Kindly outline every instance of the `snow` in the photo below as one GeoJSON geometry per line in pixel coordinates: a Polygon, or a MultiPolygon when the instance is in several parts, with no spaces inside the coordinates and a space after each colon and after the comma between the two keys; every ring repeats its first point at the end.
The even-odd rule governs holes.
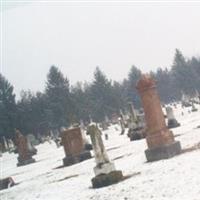
{"type": "MultiPolygon", "coordinates": [[[[108,130],[103,132],[108,134],[110,140],[104,140],[105,145],[110,159],[114,162],[117,169],[122,171],[124,176],[131,176],[120,183],[94,190],[91,186],[91,180],[94,176],[93,168],[95,164],[94,158],[82,162],[68,167],[58,167],[62,165],[62,160],[64,157],[64,152],[63,147],[57,148],[55,143],[45,143],[37,146],[38,154],[34,157],[37,162],[32,164],[20,167],[16,167],[17,159],[17,154],[4,153],[0,159],[1,178],[12,176],[15,182],[19,184],[11,188],[0,191],[0,200],[65,200],[106,200],[110,199],[115,200],[169,200],[200,200],[200,151],[199,149],[179,155],[169,159],[150,163],[147,162],[143,151],[147,148],[145,139],[136,141],[130,142],[126,134],[120,136],[120,128],[116,125],[112,125],[108,130]]],[[[184,117],[181,114],[180,104],[177,109],[174,108],[175,115],[181,126],[172,130],[176,140],[180,141],[183,149],[190,147],[200,142],[200,131],[197,127],[200,123],[200,106],[197,106],[198,111],[193,113],[188,113],[189,108],[184,108],[184,117]]]]}

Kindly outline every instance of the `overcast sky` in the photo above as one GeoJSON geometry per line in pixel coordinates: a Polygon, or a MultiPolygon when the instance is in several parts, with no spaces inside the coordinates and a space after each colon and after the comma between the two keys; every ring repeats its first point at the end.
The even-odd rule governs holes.
{"type": "Polygon", "coordinates": [[[53,3],[28,3],[24,6],[12,3],[7,0],[9,7],[5,7],[5,1],[2,5],[3,11],[1,11],[1,34],[2,38],[1,45],[2,49],[1,56],[1,73],[14,85],[17,95],[23,89],[30,89],[35,91],[44,89],[47,74],[50,66],[55,64],[67,76],[72,84],[78,81],[91,81],[93,77],[93,73],[96,66],[100,66],[109,78],[116,80],[121,80],[126,77],[131,65],[135,65],[144,71],[154,70],[159,67],[170,67],[172,63],[174,54],[175,48],[179,48],[183,53],[187,57],[200,55],[200,4],[196,3],[127,3],[113,2],[105,3],[67,3],[61,2],[53,3]]]}

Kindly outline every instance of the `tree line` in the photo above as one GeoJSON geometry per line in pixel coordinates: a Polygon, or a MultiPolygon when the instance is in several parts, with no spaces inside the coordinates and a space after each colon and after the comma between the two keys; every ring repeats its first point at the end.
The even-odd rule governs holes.
{"type": "MultiPolygon", "coordinates": [[[[68,78],[55,66],[51,66],[47,76],[45,88],[43,92],[32,93],[31,91],[22,91],[20,99],[16,101],[14,92],[14,88],[4,76],[0,73],[0,137],[5,136],[11,139],[14,135],[15,128],[19,129],[25,134],[46,134],[50,130],[59,130],[62,126],[67,127],[82,120],[88,122],[91,117],[94,121],[99,122],[104,120],[107,115],[108,118],[115,114],[119,114],[120,109],[121,110],[125,111],[128,102],[133,102],[136,107],[140,107],[140,100],[137,92],[135,88],[136,84],[143,72],[135,66],[132,66],[127,77],[121,82],[109,80],[99,67],[96,67],[94,74],[94,79],[91,83],[85,82],[84,83],[80,82],[71,86],[68,78]]],[[[189,95],[194,95],[196,91],[200,91],[200,59],[195,57],[187,59],[184,57],[180,50],[176,49],[173,62],[171,69],[165,68],[166,69],[158,68],[156,72],[149,72],[152,77],[156,79],[158,91],[162,102],[167,103],[180,100],[182,93],[189,95]]]]}

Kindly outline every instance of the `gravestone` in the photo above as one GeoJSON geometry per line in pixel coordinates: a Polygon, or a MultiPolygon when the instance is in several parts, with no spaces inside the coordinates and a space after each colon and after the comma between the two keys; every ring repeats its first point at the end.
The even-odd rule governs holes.
{"type": "Polygon", "coordinates": [[[160,100],[156,89],[156,83],[154,79],[153,79],[148,75],[142,75],[141,79],[138,82],[136,87],[140,95],[145,115],[145,119],[147,126],[147,133],[146,140],[148,147],[148,148],[145,152],[147,160],[148,161],[154,161],[162,159],[166,159],[174,156],[181,153],[181,146],[179,141],[175,141],[173,133],[167,128],[164,117],[162,109],[160,104],[160,100]]]}
{"type": "Polygon", "coordinates": [[[199,110],[195,107],[194,103],[192,103],[192,107],[191,111],[194,112],[198,111],[199,110]]]}
{"type": "Polygon", "coordinates": [[[62,144],[64,148],[65,154],[65,158],[63,159],[63,163],[65,167],[66,166],[72,165],[87,159],[91,158],[91,156],[90,152],[85,150],[84,146],[84,142],[82,136],[81,131],[79,127],[75,128],[71,128],[66,130],[63,130],[61,134],[62,144]]]}
{"type": "Polygon", "coordinates": [[[136,110],[135,110],[132,102],[129,102],[129,110],[130,114],[129,125],[128,136],[130,139],[130,141],[138,140],[144,138],[145,138],[145,127],[141,126],[141,122],[140,124],[139,120],[136,110]]]}
{"type": "Polygon", "coordinates": [[[167,105],[166,110],[168,122],[168,128],[175,128],[180,126],[180,123],[178,123],[174,115],[174,113],[172,107],[168,106],[167,105]]]}
{"type": "Polygon", "coordinates": [[[122,171],[119,171],[115,169],[115,165],[109,159],[103,143],[103,141],[101,137],[101,133],[97,126],[94,124],[90,124],[88,128],[88,132],[91,138],[92,143],[93,147],[96,165],[94,168],[95,177],[91,179],[93,188],[97,188],[113,184],[118,182],[123,179],[122,171]]]}
{"type": "Polygon", "coordinates": [[[12,177],[8,177],[6,178],[0,179],[0,190],[7,189],[14,186],[15,184],[15,183],[12,177]]]}
{"type": "Polygon", "coordinates": [[[84,142],[84,146],[85,150],[92,150],[92,146],[89,142],[86,135],[85,127],[83,123],[83,120],[80,124],[80,128],[82,136],[83,142],[84,142]]]}
{"type": "Polygon", "coordinates": [[[26,165],[32,163],[36,162],[35,161],[35,159],[33,159],[31,153],[29,151],[28,146],[28,142],[26,137],[21,134],[19,130],[16,130],[16,140],[17,150],[19,155],[18,157],[18,161],[17,166],[21,166],[26,165]]]}
{"type": "Polygon", "coordinates": [[[7,140],[3,135],[3,144],[4,150],[2,151],[6,152],[9,151],[8,142],[7,144],[7,140]]]}
{"type": "Polygon", "coordinates": [[[125,131],[125,124],[122,117],[119,117],[119,122],[121,129],[121,135],[123,135],[125,131]]]}
{"type": "Polygon", "coordinates": [[[10,153],[15,151],[15,146],[12,140],[10,139],[8,139],[7,142],[9,150],[10,153]]]}

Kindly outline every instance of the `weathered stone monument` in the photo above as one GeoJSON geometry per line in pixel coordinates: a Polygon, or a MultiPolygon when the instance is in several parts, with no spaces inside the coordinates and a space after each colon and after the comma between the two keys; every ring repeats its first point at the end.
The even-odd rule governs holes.
{"type": "Polygon", "coordinates": [[[114,163],[112,163],[109,159],[106,151],[101,137],[101,133],[97,126],[94,124],[90,124],[88,128],[88,132],[91,138],[92,143],[93,147],[96,164],[96,165],[94,168],[95,177],[93,178],[92,179],[92,184],[94,188],[97,188],[113,184],[118,182],[123,179],[122,171],[119,171],[115,169],[114,163]]]}
{"type": "Polygon", "coordinates": [[[146,123],[147,125],[147,134],[146,139],[148,147],[148,148],[145,152],[147,160],[148,161],[154,161],[162,159],[166,159],[174,156],[180,153],[181,153],[181,146],[179,141],[175,141],[174,138],[172,131],[169,130],[166,125],[162,109],[160,104],[160,100],[156,89],[156,83],[154,79],[153,79],[148,75],[142,75],[141,79],[138,82],[136,87],[140,95],[142,102],[144,110],[146,123]]]}
{"type": "Polygon", "coordinates": [[[180,126],[180,123],[178,123],[174,115],[174,113],[172,107],[168,106],[167,105],[166,110],[168,122],[168,128],[175,128],[180,126]]]}
{"type": "Polygon", "coordinates": [[[82,136],[81,131],[79,127],[75,128],[71,128],[66,130],[63,130],[61,134],[62,144],[64,148],[65,154],[65,158],[63,159],[63,163],[65,167],[66,166],[72,165],[87,159],[91,158],[91,156],[90,152],[85,150],[84,146],[84,142],[82,136]]]}
{"type": "Polygon", "coordinates": [[[27,138],[21,134],[19,130],[16,130],[16,140],[17,150],[19,155],[18,157],[18,161],[17,166],[21,166],[26,165],[32,163],[36,162],[34,161],[36,160],[32,158],[32,154],[29,152],[27,138]]]}
{"type": "Polygon", "coordinates": [[[144,138],[145,138],[145,130],[144,128],[146,127],[141,126],[140,127],[141,123],[139,123],[139,119],[135,109],[134,108],[133,103],[131,102],[129,102],[129,111],[130,115],[129,122],[128,128],[129,126],[128,135],[129,139],[130,137],[130,141],[138,140],[144,138]]]}

